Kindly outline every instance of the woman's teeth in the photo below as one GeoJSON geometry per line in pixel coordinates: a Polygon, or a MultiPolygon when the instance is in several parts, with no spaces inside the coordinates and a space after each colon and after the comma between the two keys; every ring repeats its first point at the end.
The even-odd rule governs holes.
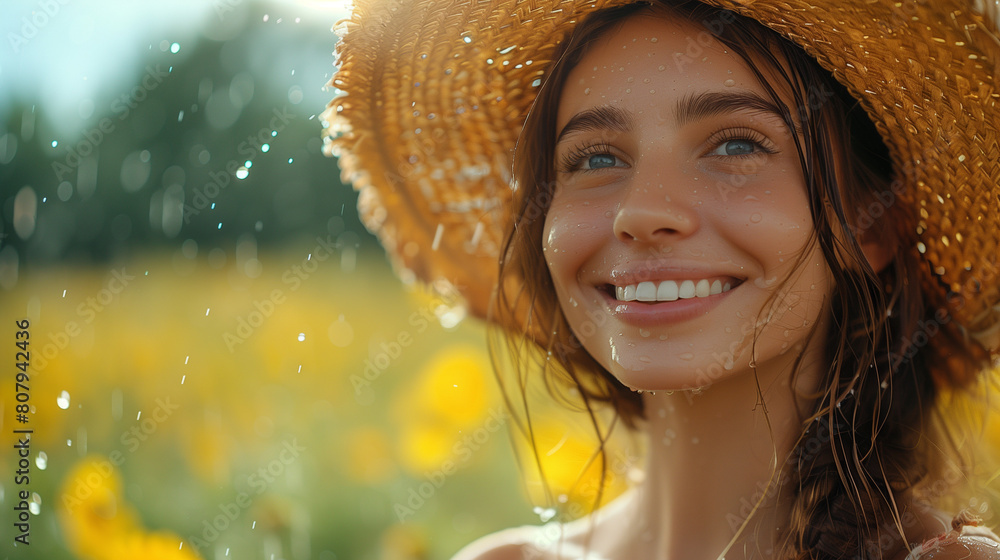
{"type": "Polygon", "coordinates": [[[640,301],[644,302],[663,301],[674,301],[680,299],[688,299],[716,295],[731,290],[730,282],[723,283],[719,280],[710,281],[706,279],[696,281],[688,280],[683,281],[679,284],[672,280],[663,281],[658,284],[650,281],[642,282],[636,285],[620,286],[615,286],[616,299],[620,301],[640,301]]]}

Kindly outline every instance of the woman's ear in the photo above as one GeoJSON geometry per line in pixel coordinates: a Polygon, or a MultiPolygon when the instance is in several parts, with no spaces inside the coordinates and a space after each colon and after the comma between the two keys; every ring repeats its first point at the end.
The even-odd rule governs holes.
{"type": "Polygon", "coordinates": [[[898,218],[892,208],[885,208],[879,218],[866,220],[869,226],[855,231],[856,238],[863,254],[876,274],[881,273],[892,260],[899,249],[899,236],[896,226],[898,218]]]}
{"type": "Polygon", "coordinates": [[[877,274],[882,272],[892,259],[896,250],[895,236],[891,234],[883,235],[869,231],[859,237],[858,241],[862,251],[871,267],[877,274]]]}

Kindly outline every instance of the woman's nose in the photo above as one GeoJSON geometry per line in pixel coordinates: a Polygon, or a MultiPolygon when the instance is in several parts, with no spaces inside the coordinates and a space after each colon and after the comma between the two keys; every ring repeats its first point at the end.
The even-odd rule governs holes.
{"type": "Polygon", "coordinates": [[[682,199],[676,189],[668,189],[664,184],[643,184],[630,186],[615,217],[613,225],[615,235],[623,241],[660,242],[675,238],[684,238],[695,232],[700,224],[696,210],[686,198],[682,199]]]}

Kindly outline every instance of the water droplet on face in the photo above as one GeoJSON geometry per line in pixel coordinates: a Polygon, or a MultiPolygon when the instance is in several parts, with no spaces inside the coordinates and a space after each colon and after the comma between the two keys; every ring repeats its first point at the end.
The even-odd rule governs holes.
{"type": "Polygon", "coordinates": [[[650,331],[642,329],[641,328],[639,332],[642,337],[647,338],[651,335],[650,331]]]}
{"type": "Polygon", "coordinates": [[[724,86],[727,87],[732,87],[735,85],[735,81],[732,79],[728,79],[724,81],[724,86]]]}
{"type": "Polygon", "coordinates": [[[753,223],[758,223],[762,220],[762,216],[758,213],[755,213],[750,216],[750,221],[753,223]]]}
{"type": "Polygon", "coordinates": [[[667,340],[667,338],[668,338],[666,334],[661,334],[659,337],[660,340],[663,341],[667,340]]]}
{"type": "Polygon", "coordinates": [[[577,301],[573,298],[572,297],[569,299],[569,303],[574,307],[576,307],[579,305],[577,301]]]}
{"type": "Polygon", "coordinates": [[[680,354],[679,353],[678,357],[683,360],[691,360],[695,357],[694,353],[688,352],[680,354]]]}
{"type": "Polygon", "coordinates": [[[728,333],[732,333],[732,328],[728,326],[724,328],[724,332],[728,334],[728,333]]]}
{"type": "Polygon", "coordinates": [[[604,216],[607,218],[612,218],[614,215],[612,211],[610,210],[609,210],[605,212],[604,216]]]}
{"type": "Polygon", "coordinates": [[[639,359],[640,362],[647,363],[651,363],[652,361],[651,357],[647,356],[640,356],[639,359]]]}
{"type": "Polygon", "coordinates": [[[734,361],[732,356],[730,355],[731,356],[727,356],[725,361],[723,365],[723,368],[728,371],[732,370],[734,367],[734,361]]]}
{"type": "Polygon", "coordinates": [[[585,95],[589,95],[590,91],[591,93],[591,88],[585,88],[584,93],[585,95]]]}

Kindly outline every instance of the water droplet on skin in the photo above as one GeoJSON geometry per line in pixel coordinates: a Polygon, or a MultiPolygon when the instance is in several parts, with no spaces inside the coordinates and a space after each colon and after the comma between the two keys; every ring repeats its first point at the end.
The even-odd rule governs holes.
{"type": "Polygon", "coordinates": [[[732,356],[727,356],[727,357],[723,365],[723,368],[728,371],[731,371],[734,367],[734,361],[732,356]]]}
{"type": "Polygon", "coordinates": [[[614,214],[613,213],[613,212],[609,210],[604,213],[606,218],[612,218],[614,214]]]}
{"type": "Polygon", "coordinates": [[[753,223],[758,223],[762,220],[762,216],[758,213],[755,213],[750,216],[750,221],[753,223]]]}
{"type": "Polygon", "coordinates": [[[642,329],[640,329],[640,335],[645,338],[647,338],[651,335],[650,331],[642,329]]]}
{"type": "Polygon", "coordinates": [[[681,359],[686,360],[691,360],[695,357],[694,353],[688,352],[679,355],[677,356],[681,359]]]}
{"type": "Polygon", "coordinates": [[[727,87],[732,87],[735,85],[735,81],[732,79],[728,79],[724,81],[724,86],[727,87]]]}
{"type": "Polygon", "coordinates": [[[659,71],[663,71],[665,68],[665,66],[664,65],[660,65],[658,68],[659,71]]]}
{"type": "Polygon", "coordinates": [[[663,341],[667,340],[667,335],[665,334],[661,334],[659,337],[660,340],[663,341]]]}
{"type": "Polygon", "coordinates": [[[585,88],[584,93],[585,95],[589,95],[590,91],[591,93],[591,88],[585,88]]]}
{"type": "Polygon", "coordinates": [[[724,328],[724,332],[727,333],[732,333],[732,328],[727,326],[727,327],[724,328]]]}
{"type": "Polygon", "coordinates": [[[576,307],[578,306],[578,302],[573,298],[572,297],[569,299],[569,303],[574,307],[576,307]]]}
{"type": "Polygon", "coordinates": [[[652,361],[651,357],[647,356],[640,356],[639,359],[640,362],[647,363],[651,363],[652,361]]]}

